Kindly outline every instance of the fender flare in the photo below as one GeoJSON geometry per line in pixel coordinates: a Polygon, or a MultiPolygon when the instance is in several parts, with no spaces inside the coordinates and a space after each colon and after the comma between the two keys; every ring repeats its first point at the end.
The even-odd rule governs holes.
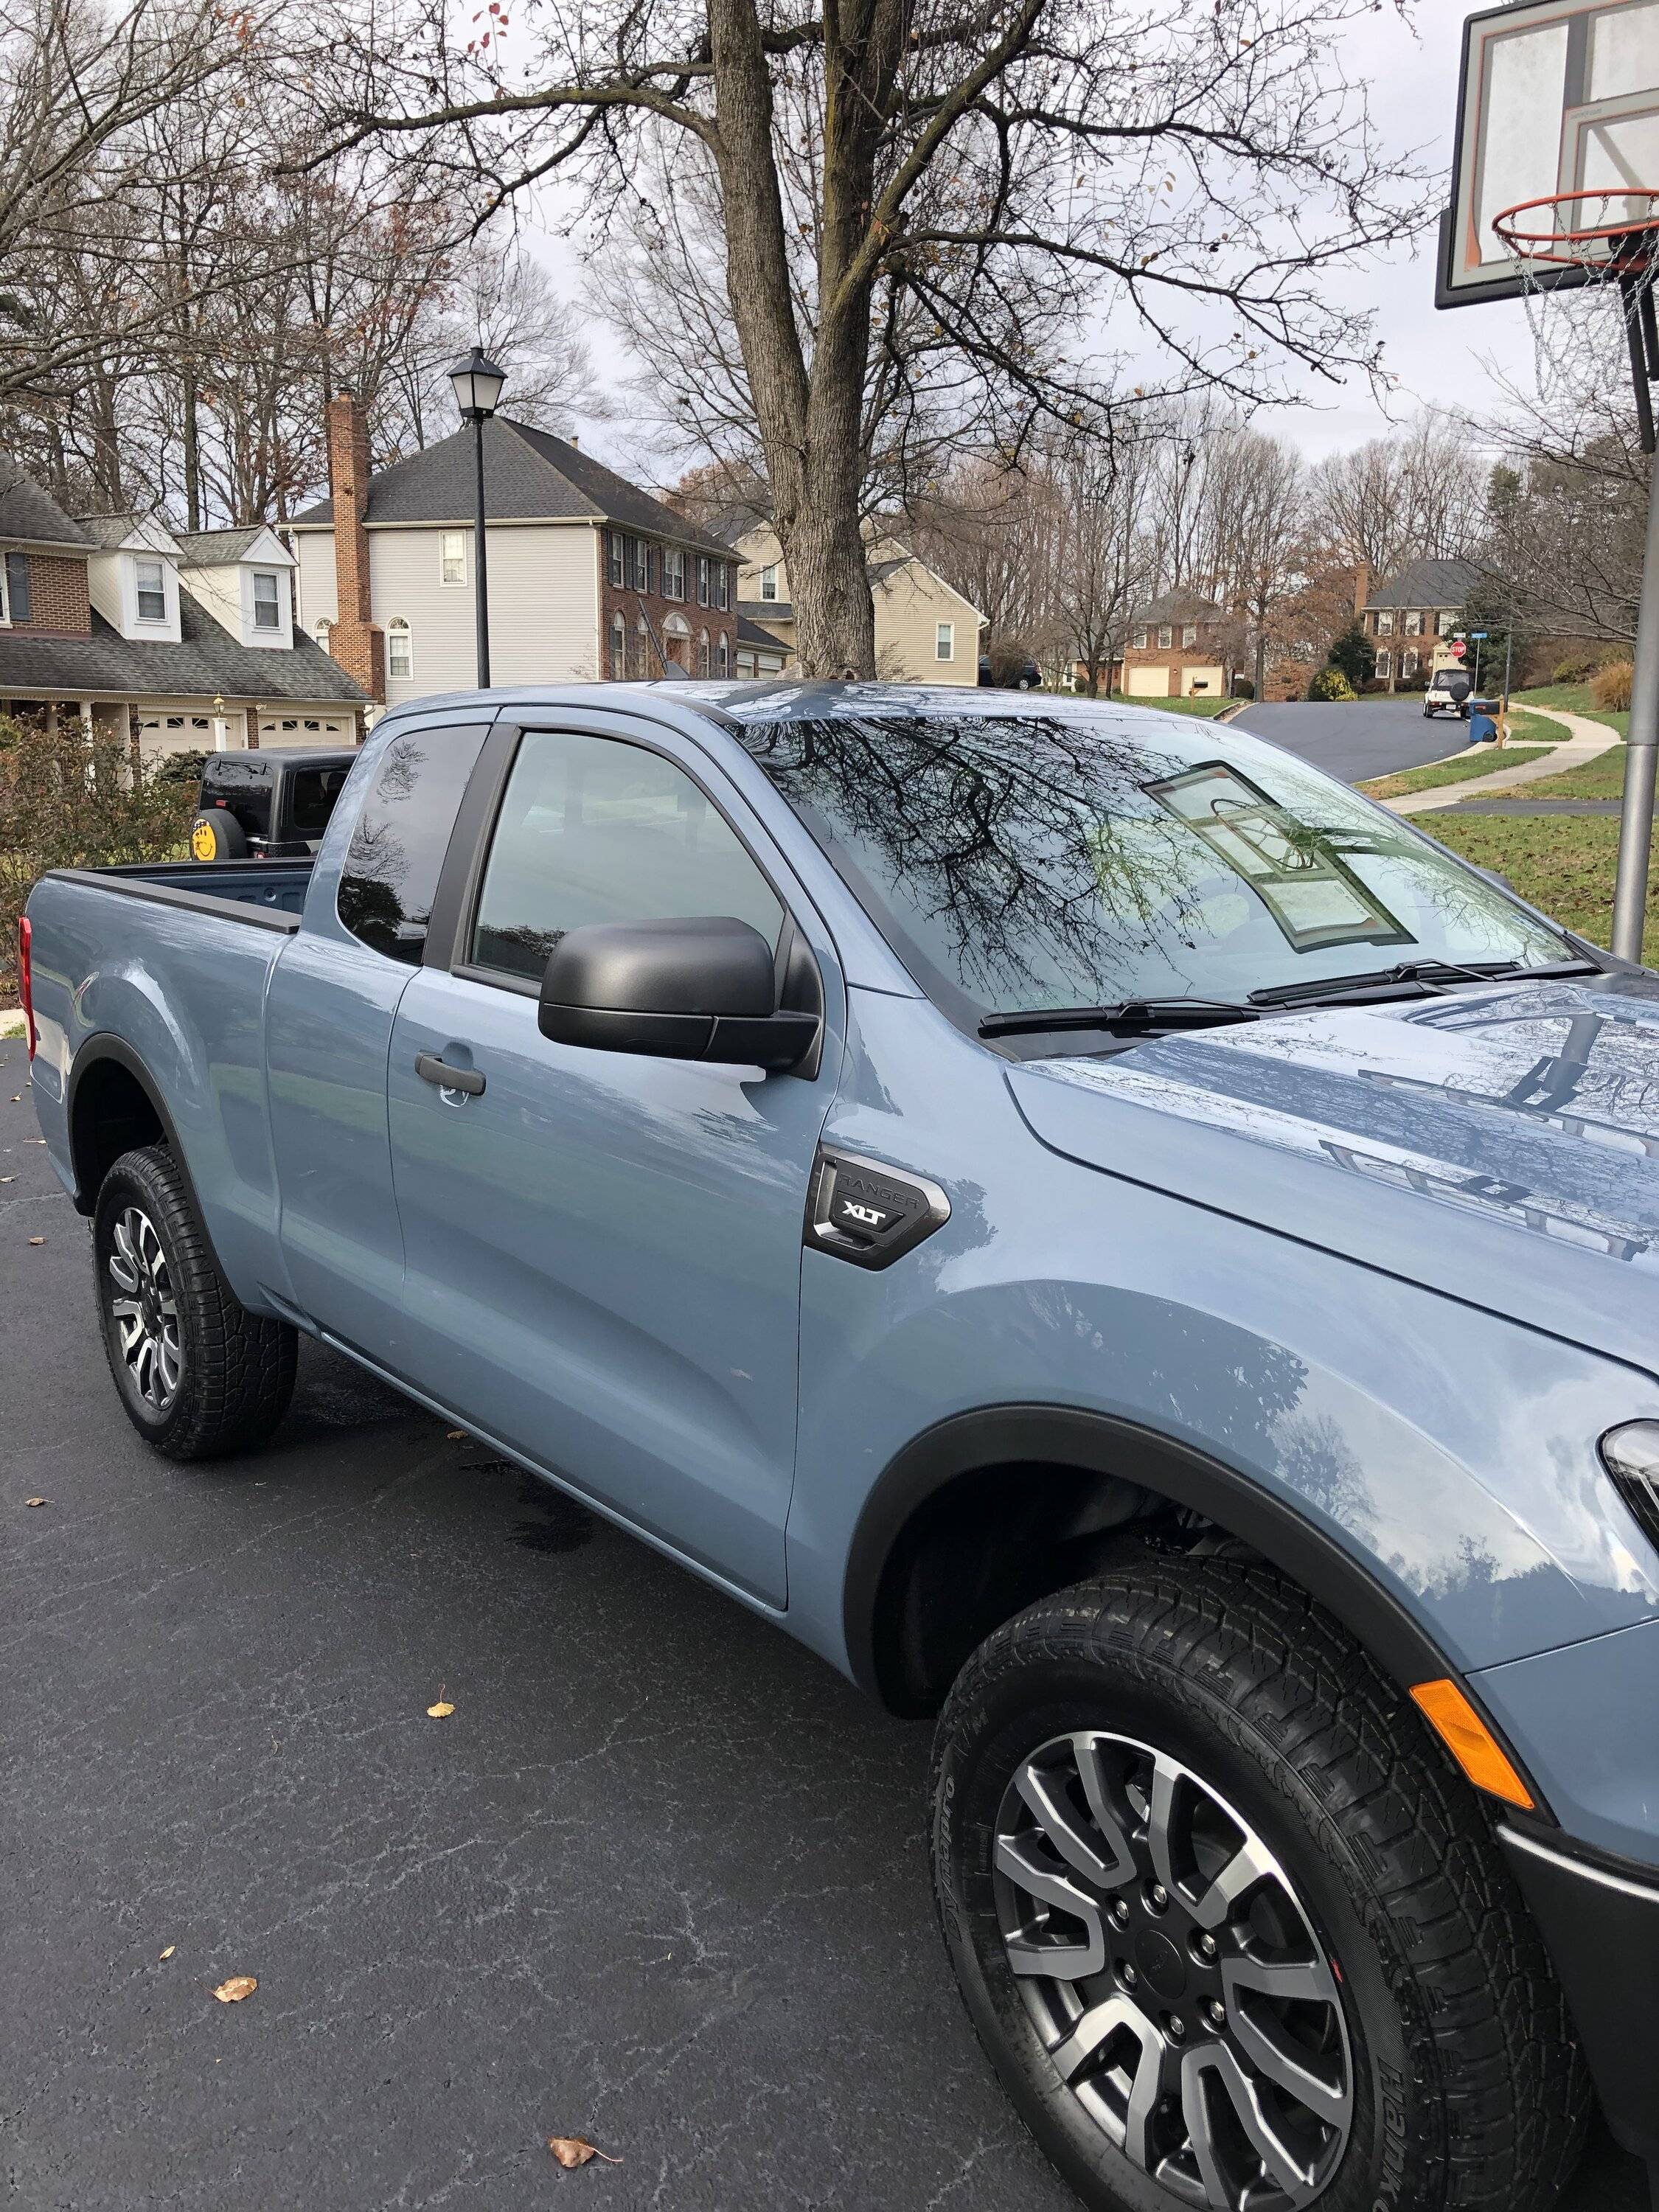
{"type": "Polygon", "coordinates": [[[77,1212],[89,1216],[96,1207],[97,1190],[87,1188],[82,1180],[76,1142],[77,1098],[85,1079],[96,1066],[113,1061],[132,1077],[156,1115],[169,1149],[183,1173],[199,1219],[201,1211],[189,1164],[174,1121],[155,1080],[138,1053],[120,1036],[112,1032],[94,1032],[83,1041],[72,1062],[65,1090],[65,1127],[77,1184],[74,1201],[77,1212]]]}
{"type": "Polygon", "coordinates": [[[1041,1462],[1127,1480],[1177,1506],[1196,1511],[1285,1571],[1340,1621],[1401,1687],[1457,1674],[1415,1619],[1367,1567],[1304,1514],[1219,1460],[1146,1427],[1114,1416],[1037,1402],[994,1406],[952,1416],[921,1433],[895,1455],[874,1485],[854,1528],[843,1586],[843,1632],[851,1672],[860,1686],[885,1701],[878,1632],[884,1579],[900,1536],[917,1510],[957,1477],[996,1465],[1041,1462]]]}

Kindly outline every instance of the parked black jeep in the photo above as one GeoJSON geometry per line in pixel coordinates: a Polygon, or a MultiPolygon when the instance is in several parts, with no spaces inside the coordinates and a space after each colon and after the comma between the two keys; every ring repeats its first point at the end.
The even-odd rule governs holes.
{"type": "Polygon", "coordinates": [[[315,852],[357,754],[355,749],[338,750],[278,750],[210,755],[204,763],[198,811],[191,826],[190,848],[194,860],[214,861],[253,857],[261,859],[303,858],[315,852]]]}

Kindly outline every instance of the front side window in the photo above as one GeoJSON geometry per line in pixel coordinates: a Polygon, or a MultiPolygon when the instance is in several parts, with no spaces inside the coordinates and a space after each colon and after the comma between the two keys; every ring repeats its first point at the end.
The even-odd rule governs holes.
{"type": "Polygon", "coordinates": [[[252,579],[253,624],[256,629],[275,632],[281,629],[279,578],[275,573],[255,571],[252,579]]]}
{"type": "Polygon", "coordinates": [[[388,627],[386,633],[387,671],[389,678],[403,680],[412,679],[412,641],[410,626],[406,621],[394,620],[388,627]]]}
{"type": "Polygon", "coordinates": [[[471,940],[471,959],[478,966],[535,981],[565,932],[588,924],[727,915],[747,921],[775,945],[784,910],[751,856],[703,793],[674,763],[642,747],[583,733],[532,731],[524,737],[508,781],[486,866],[471,940]]]}
{"type": "Polygon", "coordinates": [[[161,559],[141,558],[136,560],[137,611],[139,620],[165,622],[167,613],[164,565],[161,559]]]}
{"type": "Polygon", "coordinates": [[[776,563],[763,566],[760,574],[760,594],[763,601],[776,601],[778,598],[778,567],[776,563]]]}
{"type": "Polygon", "coordinates": [[[988,1013],[1099,1006],[1136,997],[1246,1000],[1252,991],[1328,981],[1416,959],[1543,966],[1574,957],[1560,933],[1443,848],[1320,770],[1237,730],[1170,717],[1173,730],[1149,737],[1081,708],[1035,719],[970,713],[850,714],[796,720],[764,699],[732,708],[740,740],[823,848],[923,989],[967,1028],[988,1013]]]}
{"type": "Polygon", "coordinates": [[[440,532],[441,582],[446,585],[465,585],[466,579],[466,540],[465,532],[455,531],[440,532]]]}
{"type": "Polygon", "coordinates": [[[936,627],[936,660],[947,663],[954,658],[954,623],[950,622],[939,622],[936,627]]]}
{"type": "Polygon", "coordinates": [[[410,965],[419,965],[442,862],[465,785],[480,752],[486,732],[482,726],[413,732],[395,740],[383,757],[354,831],[337,892],[338,917],[353,934],[386,957],[410,965]]]}

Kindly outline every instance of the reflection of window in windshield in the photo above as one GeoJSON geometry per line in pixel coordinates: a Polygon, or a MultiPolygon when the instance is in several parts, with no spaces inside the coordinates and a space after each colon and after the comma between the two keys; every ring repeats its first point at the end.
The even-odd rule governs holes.
{"type": "Polygon", "coordinates": [[[1147,731],[1107,708],[1048,715],[871,714],[797,720],[758,712],[738,732],[759,765],[822,843],[920,985],[965,1027],[988,1012],[1095,1005],[1134,995],[1243,999],[1251,990],[1329,979],[1370,964],[1355,945],[1383,941],[1401,957],[1547,965],[1569,952],[1560,936],[1441,848],[1318,771],[1237,731],[1147,731]],[[1186,817],[1206,789],[1228,802],[1201,827],[1186,817]]]}

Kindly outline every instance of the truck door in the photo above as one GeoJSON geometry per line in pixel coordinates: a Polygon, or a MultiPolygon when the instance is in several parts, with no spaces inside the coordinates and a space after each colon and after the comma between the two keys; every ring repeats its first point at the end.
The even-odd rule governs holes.
{"type": "Polygon", "coordinates": [[[547,957],[564,931],[591,922],[735,915],[776,944],[793,907],[819,960],[834,1035],[841,1033],[840,989],[823,936],[764,833],[697,748],[678,738],[584,712],[559,718],[567,726],[498,733],[501,794],[492,830],[456,912],[447,962],[434,944],[397,1009],[388,1085],[392,1170],[404,1246],[409,1375],[441,1404],[646,1530],[775,1607],[785,1602],[784,1535],[794,1459],[799,1291],[804,1202],[837,1059],[827,1048],[815,1079],[561,1045],[540,1035],[537,994],[547,957]],[[462,1073],[471,1088],[444,1086],[434,1062],[462,1073]]]}

